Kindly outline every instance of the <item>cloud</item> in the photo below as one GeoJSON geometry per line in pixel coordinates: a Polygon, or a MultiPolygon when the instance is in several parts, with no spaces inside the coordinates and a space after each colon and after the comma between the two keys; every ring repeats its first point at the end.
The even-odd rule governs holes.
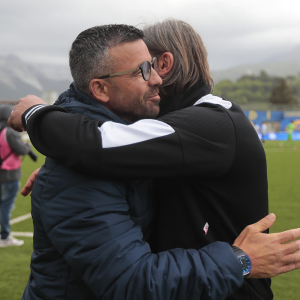
{"type": "Polygon", "coordinates": [[[225,1],[211,0],[153,0],[149,2],[137,0],[118,1],[78,0],[43,0],[2,0],[0,6],[0,25],[2,29],[0,33],[1,44],[0,55],[16,54],[22,58],[34,61],[67,64],[68,52],[72,42],[82,30],[97,25],[113,23],[123,23],[141,27],[145,24],[163,20],[171,17],[181,19],[191,24],[200,34],[208,50],[210,62],[214,69],[250,62],[260,59],[300,44],[300,21],[298,14],[300,3],[295,0],[276,1],[266,0],[229,0],[225,1]]]}

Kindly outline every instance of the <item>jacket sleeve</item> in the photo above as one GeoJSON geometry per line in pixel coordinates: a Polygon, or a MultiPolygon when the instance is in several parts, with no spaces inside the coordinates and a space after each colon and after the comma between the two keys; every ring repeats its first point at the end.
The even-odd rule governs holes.
{"type": "Polygon", "coordinates": [[[14,152],[18,154],[19,155],[25,155],[29,153],[31,149],[31,146],[27,143],[23,143],[22,139],[20,137],[19,133],[10,128],[8,128],[6,134],[6,138],[8,143],[14,152]]]}
{"type": "MultiPolygon", "coordinates": [[[[159,120],[149,119],[141,120],[129,125],[125,125],[112,122],[90,121],[85,117],[77,114],[71,115],[65,113],[60,107],[48,106],[38,110],[27,119],[23,118],[23,122],[26,127],[31,140],[36,149],[45,155],[59,160],[65,165],[93,175],[109,178],[121,177],[132,178],[150,178],[192,176],[215,176],[223,174],[228,171],[234,158],[236,141],[234,127],[232,121],[222,109],[216,110],[206,109],[202,116],[196,116],[194,121],[187,122],[196,111],[192,108],[172,113],[159,120]],[[217,115],[221,119],[213,124],[217,115]]],[[[28,110],[23,116],[28,115],[28,110]]]]}
{"type": "Polygon", "coordinates": [[[189,299],[224,299],[243,283],[243,279],[241,267],[229,244],[221,242],[211,244],[199,250],[187,249],[175,249],[157,254],[151,253],[150,247],[143,239],[140,226],[134,224],[130,219],[127,203],[125,199],[125,190],[116,182],[105,182],[101,184],[98,180],[88,178],[84,179],[81,175],[74,179],[71,187],[64,189],[63,183],[67,174],[61,173],[61,177],[48,177],[47,182],[48,187],[43,187],[43,203],[40,207],[41,218],[46,232],[52,243],[70,266],[85,282],[91,289],[96,296],[102,299],[154,300],[189,299]],[[56,189],[50,188],[55,183],[56,189]]]}

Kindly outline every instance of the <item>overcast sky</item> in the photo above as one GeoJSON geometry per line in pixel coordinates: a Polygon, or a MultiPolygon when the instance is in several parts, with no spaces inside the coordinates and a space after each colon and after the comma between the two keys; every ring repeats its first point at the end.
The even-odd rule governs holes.
{"type": "Polygon", "coordinates": [[[27,61],[57,64],[68,64],[68,52],[72,42],[81,31],[96,25],[116,23],[123,23],[132,25],[142,28],[144,23],[153,23],[170,17],[183,20],[191,24],[201,36],[208,51],[210,65],[212,70],[216,70],[247,63],[258,62],[283,52],[288,52],[300,44],[300,0],[228,0],[224,1],[210,0],[154,0],[150,1],[140,0],[30,0],[0,0],[0,55],[14,54],[27,61]]]}

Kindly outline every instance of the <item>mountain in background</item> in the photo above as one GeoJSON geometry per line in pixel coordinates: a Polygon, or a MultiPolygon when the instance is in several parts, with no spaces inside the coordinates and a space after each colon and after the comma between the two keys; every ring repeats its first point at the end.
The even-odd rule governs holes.
{"type": "Polygon", "coordinates": [[[72,81],[72,78],[68,66],[59,66],[43,64],[35,64],[27,63],[12,54],[8,56],[0,56],[0,100],[16,100],[29,94],[40,96],[46,91],[57,91],[59,94],[67,89],[72,81]]]}
{"type": "Polygon", "coordinates": [[[262,70],[273,76],[285,77],[290,75],[293,76],[300,76],[300,45],[291,51],[283,54],[272,57],[266,60],[259,63],[239,66],[227,69],[226,70],[214,71],[211,72],[215,83],[217,83],[224,79],[228,79],[232,81],[235,81],[243,75],[258,75],[262,70]]]}
{"type": "MultiPolygon", "coordinates": [[[[0,56],[0,101],[11,100],[16,100],[29,94],[33,94],[41,97],[44,94],[50,91],[55,91],[59,94],[66,90],[72,81],[72,78],[68,66],[62,66],[46,64],[36,64],[28,63],[13,55],[7,56],[0,56]]],[[[298,76],[300,73],[300,45],[289,52],[281,54],[259,63],[239,66],[219,71],[212,71],[213,78],[216,84],[222,80],[227,79],[235,81],[243,75],[258,75],[262,70],[266,71],[269,75],[276,76],[286,76],[291,75],[298,76]]]]}

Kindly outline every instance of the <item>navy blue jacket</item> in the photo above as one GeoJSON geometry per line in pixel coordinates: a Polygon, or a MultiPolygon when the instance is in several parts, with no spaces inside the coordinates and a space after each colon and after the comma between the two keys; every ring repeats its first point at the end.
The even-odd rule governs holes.
{"type": "MultiPolygon", "coordinates": [[[[64,167],[60,162],[48,158],[37,177],[32,194],[32,214],[34,225],[34,248],[31,264],[31,275],[23,296],[23,300],[48,299],[144,299],[166,299],[224,299],[243,283],[241,267],[229,244],[222,242],[215,242],[199,250],[189,249],[175,249],[154,254],[143,237],[142,231],[147,233],[151,227],[153,205],[151,198],[137,199],[144,194],[138,191],[140,183],[134,182],[101,180],[64,167]]],[[[100,118],[123,122],[97,102],[79,92],[75,87],[71,86],[70,90],[64,93],[58,103],[69,111],[83,113],[90,118],[100,118]]]]}

